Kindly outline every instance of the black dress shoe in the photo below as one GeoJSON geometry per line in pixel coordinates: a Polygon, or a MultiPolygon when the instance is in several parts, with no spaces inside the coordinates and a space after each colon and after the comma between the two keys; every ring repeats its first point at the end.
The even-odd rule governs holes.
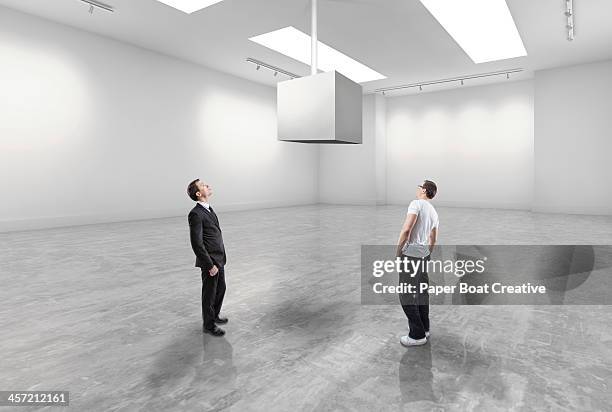
{"type": "Polygon", "coordinates": [[[213,321],[217,324],[227,324],[228,322],[228,318],[220,317],[218,317],[213,321]]]}
{"type": "Polygon", "coordinates": [[[225,333],[225,331],[215,325],[214,327],[210,329],[204,328],[203,331],[204,333],[211,334],[211,335],[219,337],[224,335],[225,333]]]}

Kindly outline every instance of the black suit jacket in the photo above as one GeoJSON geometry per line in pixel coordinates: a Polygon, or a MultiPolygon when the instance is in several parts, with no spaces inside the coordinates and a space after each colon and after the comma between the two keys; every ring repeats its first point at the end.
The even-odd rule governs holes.
{"type": "Polygon", "coordinates": [[[226,257],[219,220],[213,210],[207,211],[201,204],[197,203],[195,207],[190,212],[188,216],[191,246],[196,256],[195,266],[208,270],[210,270],[215,264],[218,268],[224,266],[226,262],[226,257]]]}

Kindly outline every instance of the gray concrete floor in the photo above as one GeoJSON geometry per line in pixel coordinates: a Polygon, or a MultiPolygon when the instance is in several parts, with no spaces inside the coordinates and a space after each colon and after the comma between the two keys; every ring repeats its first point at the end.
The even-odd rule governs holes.
{"type": "MultiPolygon", "coordinates": [[[[406,210],[397,206],[374,207],[329,206],[325,205],[227,213],[219,212],[228,253],[226,272],[228,289],[223,312],[231,319],[224,339],[201,334],[200,277],[189,246],[186,217],[14,233],[0,235],[2,350],[0,390],[70,390],[72,411],[138,410],[424,410],[612,410],[612,307],[604,306],[432,306],[432,341],[423,347],[404,349],[397,340],[407,327],[401,307],[360,305],[359,256],[361,244],[394,244],[406,210]]],[[[441,244],[612,244],[612,217],[549,215],[516,211],[440,208],[441,244]]]]}

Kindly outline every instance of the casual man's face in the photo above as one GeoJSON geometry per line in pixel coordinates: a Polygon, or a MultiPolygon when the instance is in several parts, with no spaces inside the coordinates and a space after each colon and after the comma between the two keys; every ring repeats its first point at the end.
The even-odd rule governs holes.
{"type": "Polygon", "coordinates": [[[200,197],[204,197],[209,198],[212,194],[212,188],[206,183],[198,180],[197,184],[198,192],[200,197]]]}
{"type": "Polygon", "coordinates": [[[416,197],[420,197],[420,196],[425,194],[425,190],[422,185],[418,185],[416,189],[416,197]]]}

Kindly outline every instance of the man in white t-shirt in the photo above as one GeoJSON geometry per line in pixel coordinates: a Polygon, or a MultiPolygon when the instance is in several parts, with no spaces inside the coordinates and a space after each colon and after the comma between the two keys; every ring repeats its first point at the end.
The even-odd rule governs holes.
{"type": "Polygon", "coordinates": [[[425,283],[429,284],[427,269],[427,263],[437,239],[439,222],[438,215],[430,200],[434,198],[437,192],[437,187],[435,183],[426,179],[423,184],[417,186],[416,199],[411,202],[398,240],[397,255],[413,262],[408,262],[408,268],[418,268],[413,272],[400,272],[400,283],[415,285],[417,293],[400,295],[400,302],[409,322],[409,334],[400,338],[401,344],[405,346],[416,346],[425,344],[429,335],[429,297],[427,290],[420,292],[420,284],[425,283]]]}

